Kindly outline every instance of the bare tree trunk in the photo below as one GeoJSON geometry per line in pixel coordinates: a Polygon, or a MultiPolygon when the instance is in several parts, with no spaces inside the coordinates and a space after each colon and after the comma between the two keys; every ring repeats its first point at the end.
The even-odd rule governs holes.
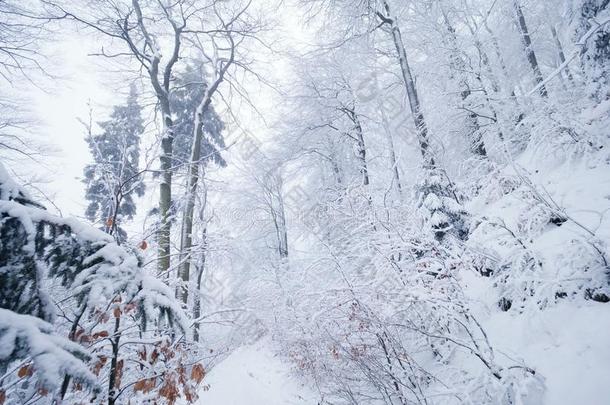
{"type": "Polygon", "coordinates": [[[287,259],[289,251],[288,248],[288,244],[287,227],[285,213],[285,208],[282,193],[280,188],[278,195],[278,204],[279,210],[278,214],[279,229],[278,227],[279,232],[280,250],[279,248],[280,258],[283,259],[287,259]]]}
{"type": "Polygon", "coordinates": [[[418,136],[418,140],[425,167],[434,169],[436,165],[429,146],[428,132],[415,84],[412,76],[400,30],[397,24],[397,19],[392,16],[390,6],[388,0],[382,0],[382,4],[386,15],[384,15],[378,12],[377,14],[384,24],[388,24],[392,36],[396,51],[397,51],[402,74],[407,94],[409,100],[410,108],[418,136]]]}
{"type": "Polygon", "coordinates": [[[442,9],[443,18],[449,35],[449,48],[451,49],[450,66],[454,72],[454,76],[457,77],[462,103],[464,104],[463,108],[467,110],[468,121],[466,126],[468,131],[469,148],[472,153],[486,158],[487,153],[483,139],[480,130],[477,113],[473,110],[472,106],[467,106],[468,100],[472,93],[471,88],[465,75],[466,69],[466,64],[460,54],[457,39],[455,34],[455,30],[451,24],[445,11],[442,9]]]}
{"type": "MultiPolygon", "coordinates": [[[[532,69],[535,79],[536,85],[540,85],[544,79],[538,63],[536,55],[533,49],[530,34],[520,5],[519,0],[513,0],[513,4],[516,12],[518,26],[521,33],[527,59],[532,69]]],[[[539,89],[540,95],[546,98],[548,95],[545,85],[541,85],[539,89]]]]}
{"type": "Polygon", "coordinates": [[[217,91],[219,86],[223,82],[227,71],[234,61],[235,53],[235,43],[231,35],[228,33],[229,58],[221,64],[217,71],[217,76],[211,85],[206,89],[202,99],[199,104],[195,114],[195,121],[194,132],[190,163],[188,167],[187,179],[188,183],[186,192],[187,194],[185,211],[182,226],[180,254],[181,258],[181,264],[178,271],[180,277],[183,283],[182,291],[178,295],[185,304],[188,300],[188,287],[190,280],[190,256],[192,245],[193,215],[195,203],[197,188],[199,181],[199,165],[201,165],[201,144],[203,136],[203,123],[205,114],[208,110],[212,102],[212,97],[217,91]]]}
{"type": "Polygon", "coordinates": [[[335,155],[334,152],[330,155],[329,161],[330,160],[331,165],[334,175],[335,180],[338,186],[341,186],[343,182],[341,171],[335,155]]]}
{"type": "Polygon", "coordinates": [[[201,144],[203,133],[202,116],[198,111],[196,115],[195,126],[195,134],[192,147],[191,158],[188,172],[186,194],[186,204],[182,224],[180,254],[180,266],[178,271],[178,275],[182,282],[182,285],[178,287],[177,297],[185,303],[188,301],[188,290],[190,278],[190,273],[193,225],[194,219],[194,210],[196,198],[197,186],[199,182],[199,170],[201,155],[201,144]]]}
{"type": "MultiPolygon", "coordinates": [[[[480,40],[477,32],[468,25],[470,32],[473,37],[474,43],[480,58],[482,66],[484,67],[492,87],[492,91],[497,93],[500,89],[489,61],[489,58],[480,40]]],[[[498,115],[496,110],[490,99],[488,92],[482,78],[481,72],[478,72],[475,76],[485,98],[486,103],[490,111],[491,117],[488,117],[497,125],[498,136],[501,141],[504,141],[504,135],[498,121],[498,115]]],[[[492,38],[495,48],[496,55],[500,60],[505,80],[508,80],[508,73],[505,69],[504,61],[493,32],[490,29],[485,21],[484,25],[492,38]]],[[[514,91],[511,89],[510,94],[517,110],[522,111],[516,99],[514,91]]],[[[519,116],[518,120],[522,119],[523,114],[519,112],[519,116]]]]}
{"type": "MultiPolygon", "coordinates": [[[[555,26],[551,25],[551,33],[557,48],[558,56],[559,60],[559,64],[562,65],[566,62],[565,54],[555,26]]],[[[567,64],[564,71],[568,80],[572,85],[573,81],[573,77],[567,64]]]]}
{"type": "MultiPolygon", "coordinates": [[[[159,76],[161,55],[154,37],[150,35],[146,26],[141,9],[139,0],[131,0],[137,17],[138,25],[148,47],[155,52],[150,59],[150,64],[146,67],[162,113],[164,134],[161,140],[161,154],[160,158],[161,172],[161,179],[159,197],[159,212],[158,247],[158,275],[167,275],[170,265],[170,248],[171,224],[169,216],[172,197],[172,179],[173,145],[174,138],[173,121],[171,117],[171,108],[169,99],[172,70],[179,57],[182,32],[186,24],[183,19],[183,25],[179,26],[170,18],[168,19],[174,31],[174,42],[171,55],[162,73],[162,81],[159,76]]],[[[128,40],[131,50],[138,56],[138,50],[134,49],[132,42],[128,40]]]]}
{"type": "MultiPolygon", "coordinates": [[[[196,292],[193,298],[193,319],[195,320],[193,334],[194,341],[198,342],[200,338],[200,324],[198,320],[201,315],[201,290],[202,278],[205,270],[205,266],[207,251],[207,227],[204,227],[202,231],[199,252],[199,259],[195,266],[197,274],[196,285],[196,292]]],[[[203,215],[201,215],[201,220],[203,220],[203,215]]]]}
{"type": "Polygon", "coordinates": [[[173,145],[174,135],[169,100],[166,99],[161,101],[161,109],[164,119],[164,134],[161,143],[161,154],[160,158],[161,166],[161,180],[159,192],[159,216],[160,220],[158,232],[158,274],[167,276],[167,272],[170,266],[170,245],[171,229],[170,212],[172,196],[172,175],[173,145]]]}
{"type": "Polygon", "coordinates": [[[120,322],[120,316],[115,316],[115,321],[113,337],[111,340],[112,352],[108,386],[108,405],[114,405],[116,401],[116,391],[118,390],[117,383],[117,379],[119,371],[118,366],[118,357],[120,346],[120,341],[121,333],[119,332],[120,322]]]}
{"type": "Polygon", "coordinates": [[[346,109],[347,112],[350,119],[354,125],[354,128],[356,136],[356,142],[358,158],[360,162],[360,172],[362,175],[363,186],[368,186],[370,183],[368,168],[366,157],[366,149],[363,131],[361,123],[357,114],[354,109],[346,109]]]}
{"type": "Polygon", "coordinates": [[[387,116],[385,112],[385,109],[380,106],[380,108],[382,119],[382,123],[387,136],[390,148],[390,163],[392,168],[394,181],[397,189],[398,195],[401,196],[402,194],[402,187],[398,165],[392,133],[387,116]]]}
{"type": "Polygon", "coordinates": [[[271,214],[276,234],[276,238],[278,243],[277,247],[278,253],[280,260],[286,259],[289,253],[288,250],[286,225],[283,201],[280,196],[278,200],[283,202],[278,204],[278,208],[271,206],[271,214]]]}

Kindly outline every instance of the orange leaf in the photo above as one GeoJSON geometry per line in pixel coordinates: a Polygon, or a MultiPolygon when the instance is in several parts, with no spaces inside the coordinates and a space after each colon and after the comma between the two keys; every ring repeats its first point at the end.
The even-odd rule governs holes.
{"type": "Polygon", "coordinates": [[[111,227],[113,226],[114,222],[113,218],[108,218],[106,221],[106,226],[111,227]]]}
{"type": "Polygon", "coordinates": [[[19,376],[17,377],[23,378],[27,376],[31,376],[33,374],[33,370],[32,366],[28,364],[28,365],[23,366],[19,369],[17,375],[19,376]]]}
{"type": "Polygon", "coordinates": [[[159,356],[159,352],[155,348],[151,354],[151,363],[154,364],[158,358],[159,356]]]}
{"type": "Polygon", "coordinates": [[[117,307],[113,310],[113,314],[115,318],[119,318],[121,315],[121,311],[119,307],[117,307]]]}
{"type": "Polygon", "coordinates": [[[99,375],[100,370],[101,370],[107,361],[107,357],[105,356],[100,356],[93,368],[93,371],[95,375],[99,375]]]}
{"type": "Polygon", "coordinates": [[[109,332],[107,331],[102,331],[95,333],[93,336],[94,339],[105,338],[109,336],[109,332]]]}
{"type": "Polygon", "coordinates": [[[134,386],[134,391],[141,391],[145,393],[147,393],[151,391],[155,388],[156,382],[156,377],[152,377],[154,378],[147,379],[143,379],[136,382],[134,386]]]}
{"type": "Polygon", "coordinates": [[[117,362],[116,370],[115,387],[120,389],[121,383],[123,372],[123,368],[124,362],[122,359],[117,362]]]}
{"type": "Polygon", "coordinates": [[[164,385],[163,385],[159,391],[159,395],[167,399],[169,403],[170,404],[174,404],[179,394],[178,388],[176,386],[175,382],[171,380],[167,380],[164,385]]]}
{"type": "Polygon", "coordinates": [[[0,390],[0,405],[3,405],[6,399],[6,394],[4,390],[0,390]]]}
{"type": "Polygon", "coordinates": [[[147,385],[147,380],[145,379],[144,379],[137,381],[134,385],[134,391],[143,391],[147,385]]]}
{"type": "Polygon", "coordinates": [[[200,364],[195,364],[192,368],[190,378],[198,384],[202,381],[206,374],[204,367],[200,364]]]}
{"type": "Polygon", "coordinates": [[[146,240],[144,240],[139,244],[139,248],[142,250],[146,250],[148,246],[148,244],[146,240]]]}

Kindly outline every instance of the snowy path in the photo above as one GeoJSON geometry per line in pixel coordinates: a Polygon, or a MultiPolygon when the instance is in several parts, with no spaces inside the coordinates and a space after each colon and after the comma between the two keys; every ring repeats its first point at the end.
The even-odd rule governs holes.
{"type": "Polygon", "coordinates": [[[201,392],[198,404],[203,405],[308,405],[316,404],[315,396],[310,389],[299,384],[295,379],[290,376],[290,365],[277,358],[273,353],[268,340],[264,339],[252,345],[239,348],[212,370],[206,380],[210,387],[208,391],[201,392]]]}

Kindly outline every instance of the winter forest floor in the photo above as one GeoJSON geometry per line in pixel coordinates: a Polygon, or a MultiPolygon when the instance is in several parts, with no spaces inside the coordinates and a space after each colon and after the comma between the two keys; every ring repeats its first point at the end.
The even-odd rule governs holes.
{"type": "Polygon", "coordinates": [[[212,370],[207,378],[207,386],[200,394],[199,405],[217,404],[228,405],[302,405],[315,404],[317,400],[312,390],[294,376],[292,366],[288,363],[281,360],[272,344],[268,338],[263,338],[256,343],[238,348],[212,370]]]}

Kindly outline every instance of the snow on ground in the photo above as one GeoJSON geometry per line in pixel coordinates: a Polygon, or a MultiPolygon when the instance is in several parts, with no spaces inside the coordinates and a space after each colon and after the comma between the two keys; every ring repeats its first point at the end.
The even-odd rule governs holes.
{"type": "Polygon", "coordinates": [[[283,361],[274,354],[270,340],[264,338],[253,344],[238,348],[223,361],[213,368],[204,381],[209,385],[209,390],[200,392],[199,405],[287,405],[316,404],[315,395],[311,390],[297,382],[296,378],[291,375],[291,365],[283,361]]]}
{"type": "MultiPolygon", "coordinates": [[[[610,405],[610,317],[609,304],[579,299],[571,300],[560,300],[541,309],[532,304],[522,311],[502,312],[497,308],[498,290],[494,288],[492,279],[464,274],[462,280],[465,289],[474,301],[475,314],[481,321],[498,356],[507,356],[512,359],[521,360],[544,377],[546,388],[543,403],[547,405],[610,405]]],[[[525,158],[520,161],[528,171],[536,188],[557,203],[572,220],[560,227],[549,226],[530,241],[530,246],[542,260],[547,272],[538,276],[550,285],[554,282],[568,282],[564,268],[570,264],[563,256],[576,253],[568,249],[570,240],[577,237],[588,237],[585,227],[595,234],[606,246],[610,245],[610,172],[607,164],[591,163],[585,161],[567,162],[553,166],[533,156],[529,161],[525,158]]],[[[499,217],[516,230],[520,212],[529,210],[514,192],[488,206],[481,204],[473,209],[485,215],[499,217]]],[[[572,261],[577,264],[586,260],[576,254],[572,261]]],[[[492,243],[491,239],[486,241],[487,247],[492,243]]]]}
{"type": "MultiPolygon", "coordinates": [[[[610,315],[607,304],[587,301],[578,304],[573,302],[561,302],[543,311],[531,310],[522,314],[498,311],[494,305],[482,305],[477,313],[499,358],[506,356],[511,359],[523,362],[543,376],[546,388],[543,405],[610,405],[610,315]]],[[[489,286],[485,286],[486,279],[468,277],[464,281],[464,286],[471,291],[489,291],[489,286]]],[[[479,297],[488,303],[488,297],[479,297]]]]}

